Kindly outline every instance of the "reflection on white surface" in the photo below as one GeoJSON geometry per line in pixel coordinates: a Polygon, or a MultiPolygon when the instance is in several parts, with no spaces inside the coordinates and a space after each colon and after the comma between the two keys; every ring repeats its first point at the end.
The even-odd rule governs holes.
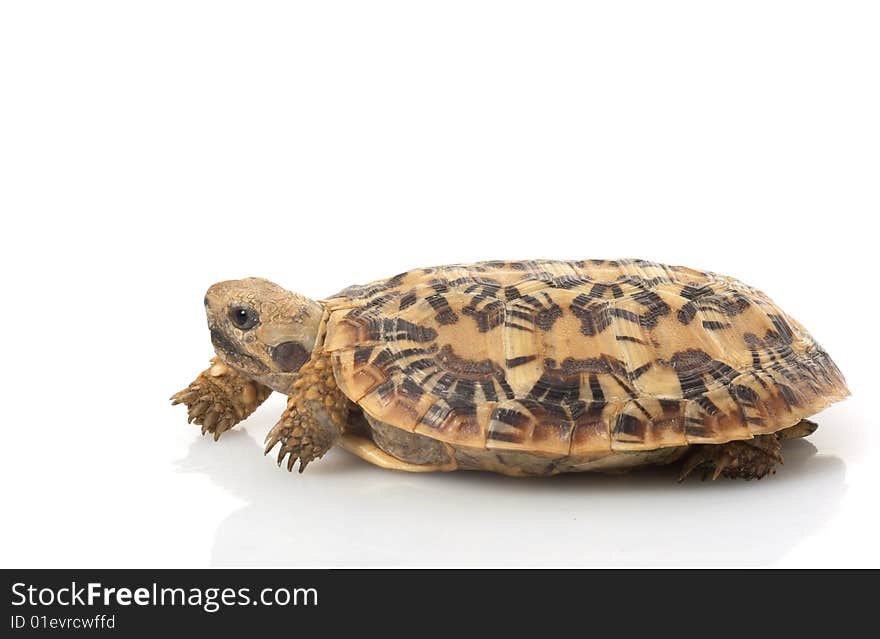
{"type": "Polygon", "coordinates": [[[370,466],[343,451],[334,450],[302,475],[286,473],[264,459],[259,444],[245,432],[230,432],[219,446],[207,439],[197,439],[179,465],[181,472],[204,473],[215,483],[247,503],[221,522],[212,541],[211,564],[217,566],[341,567],[346,566],[470,566],[771,565],[835,516],[846,490],[844,463],[837,457],[818,454],[808,441],[785,442],[785,464],[774,477],[758,482],[727,481],[675,483],[676,469],[651,469],[622,476],[581,474],[542,479],[519,479],[474,472],[420,475],[386,471],[370,466]]]}

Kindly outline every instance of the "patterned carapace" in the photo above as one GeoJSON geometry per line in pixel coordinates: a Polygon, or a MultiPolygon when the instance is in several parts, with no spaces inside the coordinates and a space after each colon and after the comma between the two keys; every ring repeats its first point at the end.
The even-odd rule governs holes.
{"type": "Polygon", "coordinates": [[[348,288],[325,302],[329,313],[323,348],[331,353],[336,380],[345,394],[378,421],[459,446],[533,452],[556,456],[643,450],[746,439],[790,426],[848,394],[841,373],[811,336],[761,292],[726,276],[639,260],[540,261],[490,262],[413,270],[383,281],[348,288]]]}

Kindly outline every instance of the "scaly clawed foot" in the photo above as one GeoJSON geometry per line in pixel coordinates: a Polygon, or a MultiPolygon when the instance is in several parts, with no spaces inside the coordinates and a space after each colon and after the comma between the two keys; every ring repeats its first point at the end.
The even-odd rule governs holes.
{"type": "Polygon", "coordinates": [[[774,434],[757,436],[750,440],[734,441],[722,444],[695,445],[684,463],[678,482],[682,481],[698,468],[702,468],[703,481],[709,477],[714,480],[723,475],[729,478],[760,479],[768,474],[775,474],[775,465],[783,463],[779,438],[774,434]]]}
{"type": "Polygon", "coordinates": [[[173,405],[184,403],[188,409],[188,422],[200,425],[202,434],[212,433],[215,441],[225,432],[251,414],[271,393],[271,389],[243,376],[223,363],[214,358],[211,367],[203,372],[185,389],[170,397],[173,405]]]}
{"type": "Polygon", "coordinates": [[[291,471],[297,459],[299,460],[299,473],[303,472],[310,462],[323,456],[336,440],[341,430],[328,419],[325,424],[318,421],[325,413],[309,410],[298,410],[296,402],[291,401],[279,421],[267,435],[264,454],[268,454],[280,441],[281,445],[277,458],[279,467],[287,459],[286,468],[291,471]]]}

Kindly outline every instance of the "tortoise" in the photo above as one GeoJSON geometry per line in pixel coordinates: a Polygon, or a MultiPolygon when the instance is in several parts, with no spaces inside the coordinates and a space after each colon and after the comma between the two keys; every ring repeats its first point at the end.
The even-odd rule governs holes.
{"type": "Polygon", "coordinates": [[[216,438],[252,413],[274,391],[288,395],[287,408],[266,439],[266,454],[280,444],[277,461],[291,470],[298,458],[300,472],[336,444],[378,467],[407,471],[487,470],[514,476],[541,476],[580,471],[622,472],[640,466],[683,461],[680,480],[696,469],[705,477],[762,478],[782,462],[780,441],[810,435],[817,426],[806,418],[850,394],[840,370],[803,327],[758,290],[727,276],[638,259],[567,261],[496,261],[416,269],[364,285],[352,286],[319,303],[257,277],[211,285],[204,300],[215,357],[194,382],[171,398],[187,405],[190,420],[216,438]]]}

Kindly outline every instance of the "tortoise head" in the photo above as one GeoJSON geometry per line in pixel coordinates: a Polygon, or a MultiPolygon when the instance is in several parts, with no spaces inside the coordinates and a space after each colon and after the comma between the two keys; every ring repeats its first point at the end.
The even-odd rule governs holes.
{"type": "Polygon", "coordinates": [[[216,283],[209,288],[204,300],[211,339],[217,355],[223,362],[247,376],[280,392],[287,392],[295,379],[298,370],[310,357],[314,348],[323,312],[321,305],[305,297],[289,291],[265,279],[247,278],[216,283]]]}

